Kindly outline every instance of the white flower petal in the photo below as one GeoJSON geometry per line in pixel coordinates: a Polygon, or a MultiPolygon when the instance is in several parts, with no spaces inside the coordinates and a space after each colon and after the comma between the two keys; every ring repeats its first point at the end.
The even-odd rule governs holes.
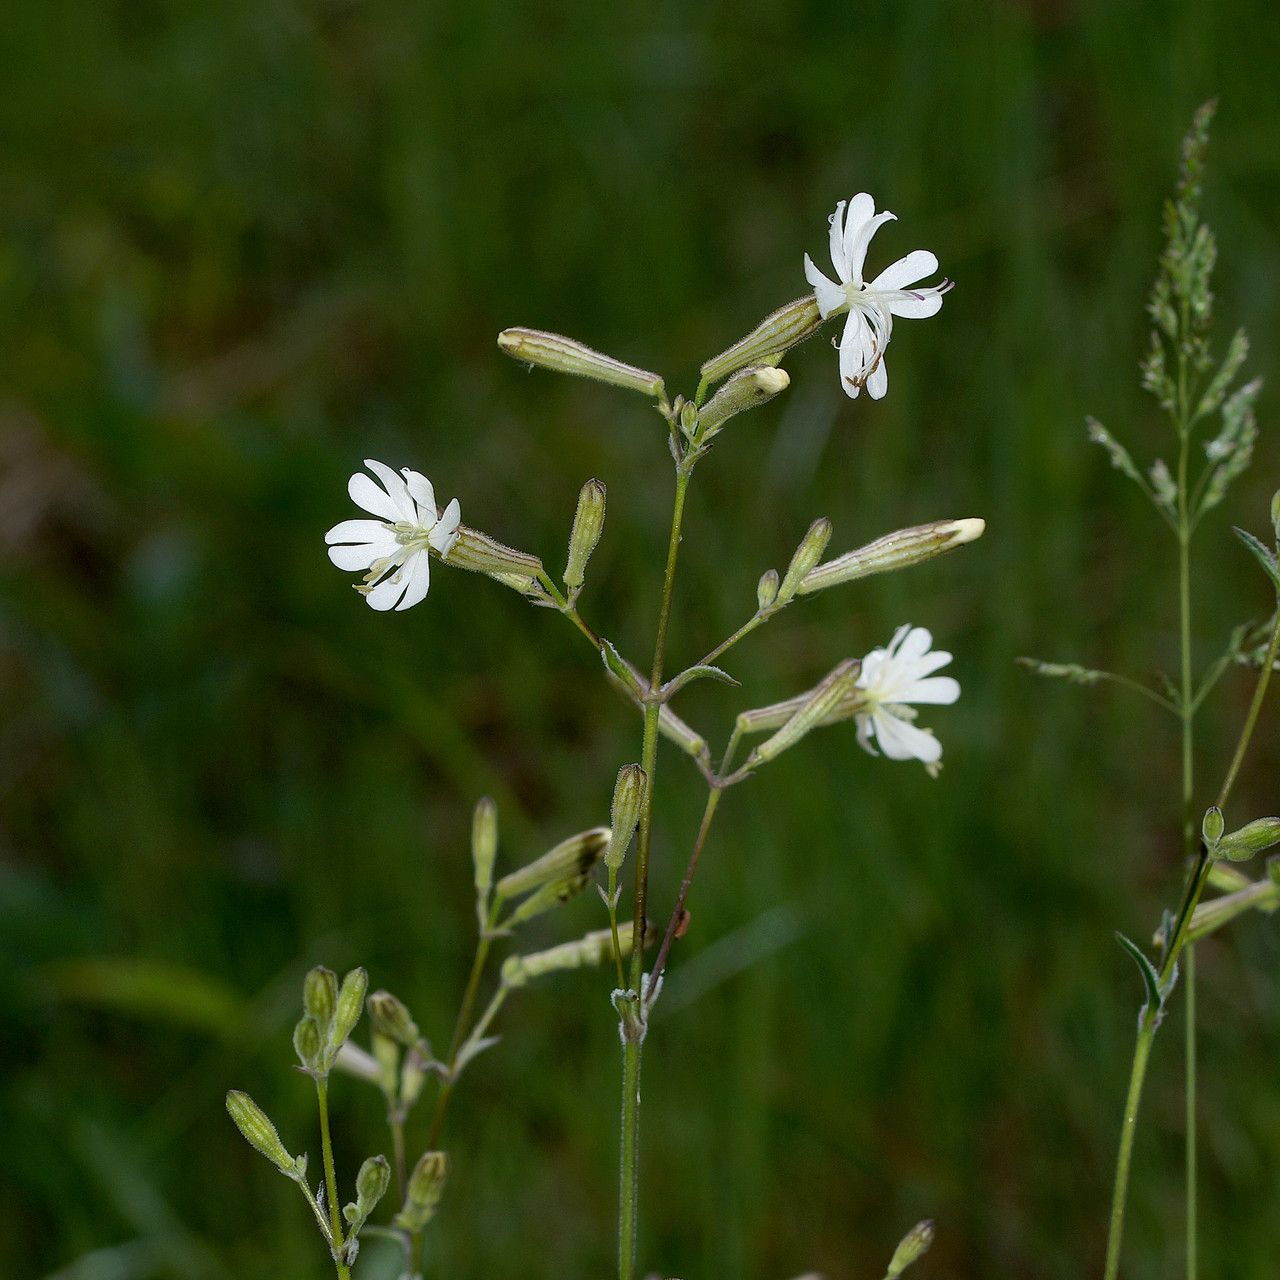
{"type": "Polygon", "coordinates": [[[460,507],[458,501],[455,497],[449,503],[427,539],[441,556],[447,555],[457,540],[457,531],[460,520],[460,507]]]}
{"type": "Polygon", "coordinates": [[[848,249],[850,273],[853,282],[861,284],[865,258],[870,241],[880,227],[887,221],[896,220],[895,214],[885,211],[868,220],[855,232],[848,249]]]}
{"type": "Polygon", "coordinates": [[[868,286],[869,290],[886,292],[905,289],[938,271],[938,260],[932,252],[924,250],[915,250],[895,262],[883,270],[868,286]]]}
{"type": "Polygon", "coordinates": [[[876,756],[880,755],[872,741],[872,716],[864,714],[855,715],[856,733],[858,744],[869,754],[876,756]]]}
{"type": "Polygon", "coordinates": [[[413,556],[406,565],[407,583],[403,597],[396,606],[397,611],[403,611],[421,602],[427,594],[430,580],[430,557],[424,549],[413,556]]]}
{"type": "Polygon", "coordinates": [[[404,593],[406,584],[406,569],[402,566],[382,580],[364,595],[370,608],[381,612],[393,609],[404,593]]]}
{"type": "Polygon", "coordinates": [[[839,351],[839,369],[842,388],[851,399],[859,395],[865,375],[865,364],[871,348],[872,339],[864,317],[857,311],[850,311],[840,342],[839,351]]]}
{"type": "Polygon", "coordinates": [[[365,543],[388,542],[395,545],[395,533],[383,521],[363,519],[348,519],[334,526],[325,533],[326,544],[349,543],[365,543]]]}
{"type": "Polygon", "coordinates": [[[409,493],[403,477],[389,466],[373,459],[365,459],[363,464],[379,478],[399,513],[398,520],[411,523],[417,520],[417,510],[409,493]]]}
{"type": "Polygon", "coordinates": [[[847,297],[842,287],[829,279],[813,262],[809,255],[805,253],[804,264],[806,278],[815,291],[820,313],[824,320],[847,304],[847,297]]]}
{"type": "Polygon", "coordinates": [[[916,759],[926,763],[933,763],[941,758],[942,746],[933,735],[882,710],[878,710],[873,716],[877,740],[885,755],[894,760],[916,759]]]}
{"type": "Polygon", "coordinates": [[[958,700],[961,692],[959,682],[949,676],[936,676],[915,681],[905,688],[896,701],[913,704],[950,705],[958,700]]]}
{"type": "Polygon", "coordinates": [[[871,398],[878,400],[884,397],[887,391],[887,368],[885,356],[882,352],[874,368],[867,378],[866,387],[871,398]]]}
{"type": "Polygon", "coordinates": [[[352,500],[362,509],[393,523],[401,521],[404,517],[389,494],[363,473],[357,472],[350,477],[348,484],[348,493],[352,500]]]}
{"type": "Polygon", "coordinates": [[[886,304],[891,314],[898,317],[915,319],[928,318],[938,313],[942,306],[943,294],[939,292],[930,292],[915,296],[905,294],[892,297],[886,304]]]}
{"type": "Polygon", "coordinates": [[[895,655],[896,659],[901,662],[915,662],[929,652],[932,641],[932,633],[925,627],[911,627],[901,641],[895,655]]]}
{"type": "Polygon", "coordinates": [[[845,220],[845,234],[843,252],[845,259],[849,260],[854,240],[858,232],[875,215],[875,204],[873,198],[867,192],[860,192],[850,200],[845,220]]]}
{"type": "Polygon", "coordinates": [[[435,524],[438,516],[433,486],[425,476],[408,468],[404,468],[401,472],[408,492],[417,507],[416,520],[420,528],[429,529],[435,524]]]}
{"type": "Polygon", "coordinates": [[[376,561],[389,555],[396,549],[393,542],[389,548],[386,544],[367,543],[363,544],[330,546],[327,551],[328,556],[332,563],[340,569],[350,572],[367,572],[376,561]]]}
{"type": "Polygon", "coordinates": [[[842,200],[837,203],[835,211],[829,218],[829,247],[832,264],[838,278],[846,284],[849,280],[848,260],[844,250],[845,224],[845,214],[846,202],[842,200]]]}

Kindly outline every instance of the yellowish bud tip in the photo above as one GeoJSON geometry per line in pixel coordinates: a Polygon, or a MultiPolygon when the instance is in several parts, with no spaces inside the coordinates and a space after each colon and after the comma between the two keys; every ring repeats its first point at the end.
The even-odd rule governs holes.
{"type": "Polygon", "coordinates": [[[497,341],[500,348],[508,353],[516,351],[520,345],[521,339],[518,332],[511,330],[504,330],[499,335],[497,341]]]}
{"type": "Polygon", "coordinates": [[[755,380],[761,391],[770,396],[778,395],[790,385],[790,378],[787,372],[780,368],[766,366],[756,370],[755,380]]]}
{"type": "Polygon", "coordinates": [[[984,534],[986,527],[986,520],[979,518],[968,518],[953,522],[951,526],[953,534],[953,544],[965,544],[976,540],[984,534]]]}

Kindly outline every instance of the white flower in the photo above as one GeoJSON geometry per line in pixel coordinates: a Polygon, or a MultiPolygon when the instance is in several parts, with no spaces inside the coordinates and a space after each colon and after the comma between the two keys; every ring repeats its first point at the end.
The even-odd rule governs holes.
{"type": "Polygon", "coordinates": [[[887,648],[876,648],[864,658],[858,684],[867,697],[864,709],[856,717],[858,741],[873,755],[872,735],[888,758],[898,760],[917,759],[929,766],[937,766],[943,749],[931,732],[914,725],[915,713],[910,704],[953,704],[961,694],[958,682],[951,677],[931,674],[950,663],[953,655],[944,651],[930,651],[932,636],[927,629],[905,625],[899,628],[887,648]]]}
{"type": "Polygon", "coordinates": [[[927,250],[916,250],[890,265],[868,284],[863,281],[863,268],[868,245],[881,224],[897,217],[887,210],[877,215],[872,197],[862,192],[848,202],[840,201],[830,219],[830,252],[838,283],[831,280],[805,255],[805,275],[814,290],[823,320],[848,310],[848,318],[837,346],[842,387],[850,397],[856,397],[864,384],[873,398],[882,398],[888,389],[884,355],[890,340],[893,317],[926,318],[936,314],[953,283],[946,279],[936,286],[913,288],[916,282],[938,271],[937,256],[927,250]]]}
{"type": "Polygon", "coordinates": [[[354,503],[378,519],[349,519],[334,526],[325,535],[330,560],[341,569],[366,573],[363,585],[357,587],[373,610],[408,609],[427,596],[430,577],[429,550],[445,556],[457,540],[460,511],[456,498],[439,514],[431,484],[424,475],[406,468],[399,473],[377,460],[366,459],[364,464],[381,482],[381,487],[360,471],[351,476],[347,489],[354,503]]]}

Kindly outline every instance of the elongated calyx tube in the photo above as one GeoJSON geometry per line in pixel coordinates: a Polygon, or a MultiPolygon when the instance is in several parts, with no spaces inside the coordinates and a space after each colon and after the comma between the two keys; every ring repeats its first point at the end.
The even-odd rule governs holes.
{"type": "Polygon", "coordinates": [[[658,398],[665,396],[663,379],[660,375],[625,363],[562,335],[520,327],[505,329],[498,337],[498,346],[513,358],[528,364],[633,390],[658,398]]]}
{"type": "Polygon", "coordinates": [[[483,533],[465,526],[458,526],[456,540],[443,558],[449,565],[468,571],[482,573],[525,594],[533,591],[544,568],[538,557],[507,546],[483,533]]]}
{"type": "Polygon", "coordinates": [[[817,685],[800,699],[796,710],[773,735],[754,749],[748,759],[748,764],[754,766],[771,760],[797,743],[813,729],[825,722],[826,718],[834,713],[855,687],[862,666],[857,659],[847,659],[839,664],[817,685]]]}
{"type": "MultiPolygon", "coordinates": [[[[511,956],[504,962],[501,972],[502,983],[510,987],[524,986],[530,980],[555,972],[602,965],[612,957],[613,942],[611,929],[602,929],[575,940],[532,954],[511,956]]],[[[629,956],[634,942],[634,923],[630,922],[618,926],[619,944],[623,960],[629,956]]]]}
{"type": "Polygon", "coordinates": [[[732,418],[745,411],[763,405],[786,389],[790,383],[790,376],[782,369],[765,365],[747,368],[735,373],[728,380],[697,415],[697,430],[702,441],[707,441],[717,434],[732,418]]]}
{"type": "Polygon", "coordinates": [[[478,908],[482,916],[488,905],[498,847],[498,816],[496,804],[490,797],[484,796],[477,802],[473,815],[471,842],[474,880],[478,908]]]}
{"type": "Polygon", "coordinates": [[[832,535],[832,524],[824,517],[813,522],[794,554],[777,592],[775,603],[779,606],[785,605],[796,595],[805,578],[817,565],[823,555],[832,535]]]}
{"type": "Polygon", "coordinates": [[[745,337],[705,363],[701,369],[701,377],[710,385],[737,371],[752,365],[773,364],[784,353],[813,335],[823,323],[815,295],[811,294],[796,300],[770,314],[745,337]]]}
{"type": "Polygon", "coordinates": [[[859,548],[845,553],[811,569],[804,575],[796,590],[796,595],[804,595],[873,575],[916,565],[957,547],[974,541],[985,532],[985,521],[977,517],[958,520],[934,522],[889,533],[859,548]]]}
{"type": "Polygon", "coordinates": [[[589,871],[600,859],[609,842],[610,832],[609,827],[596,827],[572,836],[556,845],[534,861],[500,879],[496,886],[497,895],[503,899],[515,898],[550,883],[556,883],[589,871]]]}
{"type": "Polygon", "coordinates": [[[293,1176],[306,1168],[301,1159],[293,1157],[284,1146],[274,1125],[258,1105],[244,1092],[232,1089],[226,1096],[226,1109],[241,1133],[253,1148],[273,1163],[285,1174],[293,1176]]]}
{"type": "Polygon", "coordinates": [[[586,566],[599,541],[604,527],[606,507],[606,488],[600,480],[590,479],[580,491],[569,541],[567,561],[563,577],[566,586],[576,593],[584,583],[586,566]]]}

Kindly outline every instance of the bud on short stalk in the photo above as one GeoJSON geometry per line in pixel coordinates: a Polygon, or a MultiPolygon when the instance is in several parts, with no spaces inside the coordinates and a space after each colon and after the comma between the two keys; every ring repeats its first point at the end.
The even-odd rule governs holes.
{"type": "Polygon", "coordinates": [[[253,1148],[272,1162],[283,1173],[295,1179],[305,1174],[305,1157],[294,1157],[285,1148],[274,1125],[258,1105],[244,1092],[233,1090],[226,1095],[226,1109],[241,1133],[253,1148]]]}
{"type": "Polygon", "coordinates": [[[555,846],[533,862],[499,880],[496,886],[498,897],[509,900],[549,884],[561,881],[568,877],[589,872],[600,859],[609,843],[610,829],[606,827],[596,827],[572,836],[555,846]]]}
{"type": "Polygon", "coordinates": [[[1267,817],[1252,821],[1241,828],[1223,837],[1213,850],[1214,855],[1234,862],[1245,861],[1273,846],[1280,843],[1280,817],[1267,817]]]}
{"type": "Polygon", "coordinates": [[[321,965],[309,970],[304,980],[303,995],[304,1012],[314,1019],[321,1031],[326,1034],[331,1023],[337,1003],[338,985],[336,974],[321,965]]]}
{"type": "Polygon", "coordinates": [[[362,968],[355,968],[344,977],[337,999],[334,1017],[329,1033],[328,1045],[330,1061],[355,1028],[363,1011],[368,983],[368,973],[362,968]]]}
{"type": "Polygon", "coordinates": [[[919,1223],[905,1236],[896,1249],[887,1271],[886,1280],[896,1280],[908,1268],[927,1252],[933,1242],[935,1231],[934,1224],[927,1220],[919,1223]]]}
{"type": "Polygon", "coordinates": [[[820,561],[832,534],[832,527],[829,519],[821,518],[813,523],[795,552],[777,593],[776,604],[780,606],[787,604],[795,596],[804,580],[820,561]]]}
{"type": "Polygon", "coordinates": [[[563,335],[517,327],[504,330],[498,337],[498,346],[513,358],[528,364],[633,390],[661,399],[665,395],[663,380],[658,374],[632,366],[599,352],[563,335]]]}
{"type": "MultiPolygon", "coordinates": [[[[601,929],[580,938],[537,953],[509,957],[502,966],[501,981],[508,987],[520,987],[532,980],[550,973],[606,964],[613,956],[612,929],[601,929]]],[[[619,944],[623,960],[629,956],[634,942],[634,924],[630,922],[619,926],[619,944]]]]}
{"type": "Polygon", "coordinates": [[[796,594],[803,595],[877,574],[916,565],[952,549],[976,540],[985,531],[985,522],[977,518],[952,521],[935,522],[890,533],[866,545],[812,568],[801,581],[796,594]]]}
{"type": "Polygon", "coordinates": [[[441,1199],[449,1171],[449,1161],[446,1153],[438,1151],[428,1151],[420,1158],[409,1177],[404,1205],[394,1221],[395,1226],[411,1232],[421,1231],[431,1220],[441,1199]]]}
{"type": "Polygon", "coordinates": [[[789,375],[783,370],[766,365],[744,369],[734,374],[697,415],[695,430],[701,443],[710,440],[734,417],[743,412],[768,402],[788,387],[790,382],[789,375]]]}
{"type": "Polygon", "coordinates": [[[391,1175],[390,1167],[385,1157],[381,1155],[365,1159],[357,1175],[356,1184],[357,1202],[344,1206],[343,1214],[353,1234],[358,1233],[388,1189],[391,1175]]]}
{"type": "Polygon", "coordinates": [[[763,611],[769,608],[775,601],[779,592],[780,579],[776,570],[770,569],[765,572],[759,580],[757,588],[757,602],[759,611],[763,611]]]}
{"type": "Polygon", "coordinates": [[[1225,831],[1225,824],[1223,815],[1220,808],[1216,804],[1205,811],[1202,821],[1202,837],[1208,850],[1213,851],[1219,843],[1225,831]]]}
{"type": "Polygon", "coordinates": [[[478,801],[473,814],[471,846],[478,915],[481,927],[485,926],[498,846],[498,818],[496,805],[490,797],[483,797],[478,801]]]}
{"type": "Polygon", "coordinates": [[[512,913],[503,923],[508,928],[513,928],[553,909],[579,895],[587,886],[590,881],[590,871],[569,871],[557,879],[549,880],[524,898],[512,913]]]}
{"type": "Polygon", "coordinates": [[[620,769],[616,780],[611,809],[611,833],[603,858],[605,865],[614,873],[621,867],[642,814],[647,786],[647,775],[639,764],[629,764],[620,769]]]}
{"type": "Polygon", "coordinates": [[[606,487],[599,481],[591,478],[580,491],[569,543],[567,561],[563,579],[573,597],[582,589],[585,578],[585,568],[601,536],[605,520],[606,502],[606,487]]]}
{"type": "Polygon", "coordinates": [[[366,1002],[371,1024],[374,1032],[390,1039],[404,1047],[411,1047],[417,1043],[420,1037],[418,1028],[405,1004],[388,991],[380,990],[369,995],[366,1002]]]}
{"type": "Polygon", "coordinates": [[[315,1017],[306,1014],[295,1026],[292,1041],[301,1067],[305,1072],[313,1074],[322,1074],[328,1069],[325,1060],[326,1038],[315,1017]]]}
{"type": "Polygon", "coordinates": [[[708,384],[716,383],[738,370],[754,365],[774,363],[785,352],[813,335],[823,324],[815,295],[806,295],[770,314],[747,336],[704,364],[701,369],[702,379],[708,384]]]}

